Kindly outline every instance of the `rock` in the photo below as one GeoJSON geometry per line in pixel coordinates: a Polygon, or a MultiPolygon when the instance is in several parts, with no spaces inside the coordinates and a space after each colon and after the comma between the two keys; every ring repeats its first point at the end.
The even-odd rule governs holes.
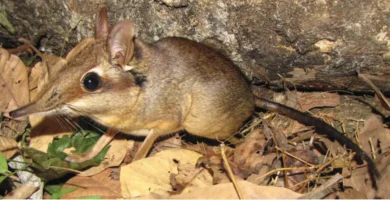
{"type": "MultiPolygon", "coordinates": [[[[271,88],[280,89],[286,86],[294,88],[321,90],[340,90],[366,92],[372,90],[357,78],[356,71],[371,75],[373,82],[384,92],[390,94],[390,85],[388,84],[390,63],[390,36],[389,32],[390,22],[390,2],[385,0],[338,1],[308,0],[275,1],[271,0],[251,0],[247,1],[225,0],[159,0],[155,1],[145,0],[130,1],[98,0],[46,1],[42,0],[28,1],[22,4],[12,0],[3,0],[0,4],[6,12],[9,20],[18,34],[34,42],[42,51],[51,52],[57,55],[63,55],[83,38],[93,36],[94,18],[100,7],[108,6],[110,24],[122,19],[132,19],[137,26],[137,36],[147,42],[151,42],[167,36],[176,36],[218,44],[216,48],[220,50],[238,65],[251,81],[258,84],[267,83],[271,88]]],[[[6,33],[5,28],[0,28],[1,32],[6,33]]]]}

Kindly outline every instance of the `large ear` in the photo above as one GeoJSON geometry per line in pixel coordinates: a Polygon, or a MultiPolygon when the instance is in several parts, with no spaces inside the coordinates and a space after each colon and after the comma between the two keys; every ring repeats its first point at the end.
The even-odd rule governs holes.
{"type": "Polygon", "coordinates": [[[95,39],[100,40],[100,39],[104,40],[107,39],[108,32],[109,28],[108,20],[107,9],[106,7],[103,7],[99,12],[96,18],[95,31],[95,39]]]}
{"type": "Polygon", "coordinates": [[[126,65],[130,62],[133,56],[134,52],[134,26],[132,21],[128,20],[123,20],[114,25],[111,30],[108,37],[108,46],[111,64],[119,65],[124,70],[126,65]]]}

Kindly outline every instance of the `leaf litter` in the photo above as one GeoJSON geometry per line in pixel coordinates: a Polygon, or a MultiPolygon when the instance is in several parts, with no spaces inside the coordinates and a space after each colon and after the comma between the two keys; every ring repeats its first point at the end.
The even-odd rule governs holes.
{"type": "MultiPolygon", "coordinates": [[[[241,143],[234,148],[226,147],[226,160],[222,159],[220,147],[202,143],[190,144],[178,135],[156,143],[149,157],[132,163],[129,154],[134,148],[134,141],[125,137],[118,137],[110,143],[111,148],[106,148],[107,155],[100,154],[99,161],[90,161],[77,165],[61,160],[67,155],[62,152],[74,143],[76,151],[82,152],[91,148],[98,137],[95,133],[77,133],[72,136],[72,128],[57,119],[39,116],[30,116],[31,133],[22,138],[26,140],[18,145],[14,137],[4,134],[1,128],[1,150],[11,162],[13,156],[22,153],[30,170],[46,182],[45,197],[66,198],[96,197],[103,198],[238,198],[238,192],[242,193],[242,198],[322,198],[327,197],[351,198],[358,197],[363,198],[390,197],[386,182],[389,172],[389,129],[382,122],[380,116],[372,114],[370,108],[365,107],[352,97],[325,92],[312,92],[308,93],[289,91],[285,93],[274,93],[274,100],[319,117],[349,136],[374,158],[382,177],[379,182],[377,190],[373,189],[366,167],[355,162],[352,153],[347,151],[339,144],[315,133],[312,129],[287,118],[271,113],[259,113],[241,131],[244,136],[241,143]],[[238,181],[233,185],[232,177],[227,174],[228,165],[238,181]],[[72,178],[62,178],[71,174],[72,178]],[[53,186],[53,181],[61,183],[53,186]],[[121,175],[116,176],[118,169],[121,175]]],[[[44,83],[42,62],[29,69],[19,63],[16,56],[8,54],[6,50],[1,49],[0,66],[2,78],[0,90],[4,96],[0,103],[0,108],[5,112],[28,102],[44,83]],[[10,69],[18,70],[18,73],[11,73],[10,69]]],[[[66,63],[66,59],[44,55],[47,62],[55,72],[66,63]]],[[[26,126],[14,129],[20,137],[25,132],[26,126]]],[[[383,95],[379,95],[380,102],[388,102],[383,95]]],[[[4,120],[0,123],[4,128],[4,120]]],[[[10,179],[11,183],[18,180],[10,179]]]]}

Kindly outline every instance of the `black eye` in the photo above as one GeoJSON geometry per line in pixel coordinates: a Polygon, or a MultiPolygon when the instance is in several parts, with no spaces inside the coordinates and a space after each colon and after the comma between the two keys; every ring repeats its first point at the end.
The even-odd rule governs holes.
{"type": "Polygon", "coordinates": [[[92,92],[95,91],[101,87],[101,79],[98,74],[94,73],[95,72],[91,72],[87,74],[86,74],[83,79],[82,82],[83,87],[88,91],[92,92]]]}

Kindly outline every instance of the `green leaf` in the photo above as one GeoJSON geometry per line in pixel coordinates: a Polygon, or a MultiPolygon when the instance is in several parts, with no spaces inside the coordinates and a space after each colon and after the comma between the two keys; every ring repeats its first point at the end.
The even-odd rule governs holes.
{"type": "Polygon", "coordinates": [[[29,134],[30,136],[31,130],[31,128],[26,128],[22,136],[21,143],[21,147],[26,147],[27,146],[26,143],[26,138],[29,134]]]}
{"type": "Polygon", "coordinates": [[[43,181],[48,182],[48,181],[60,178],[69,173],[74,173],[68,169],[81,170],[88,167],[99,165],[104,158],[110,146],[107,146],[96,156],[92,159],[81,163],[70,163],[64,160],[67,156],[67,154],[63,152],[66,148],[73,148],[76,150],[72,153],[83,153],[88,151],[94,146],[101,136],[101,134],[86,128],[84,128],[90,126],[90,124],[80,124],[82,128],[81,131],[76,132],[71,136],[65,135],[60,138],[54,138],[52,142],[48,146],[47,153],[31,148],[23,146],[22,150],[28,158],[32,158],[27,160],[37,176],[39,176],[43,181]]]}
{"type": "Polygon", "coordinates": [[[2,152],[0,152],[0,173],[4,173],[8,171],[8,166],[6,158],[2,152]]]}
{"type": "Polygon", "coordinates": [[[110,147],[110,145],[108,145],[104,147],[99,154],[95,156],[92,160],[97,163],[99,163],[104,160],[105,156],[107,153],[110,147]]]}
{"type": "Polygon", "coordinates": [[[71,147],[71,139],[69,135],[64,135],[63,137],[59,138],[54,138],[53,142],[48,145],[48,147],[47,151],[50,156],[59,158],[64,159],[67,157],[67,154],[62,151],[65,149],[71,147]]]}
{"type": "Polygon", "coordinates": [[[0,183],[1,183],[9,176],[4,176],[0,175],[0,183]]]}
{"type": "Polygon", "coordinates": [[[75,133],[72,139],[71,143],[75,150],[73,153],[83,153],[89,151],[99,139],[101,135],[94,132],[88,131],[80,131],[82,132],[75,133]]]}
{"type": "Polygon", "coordinates": [[[7,31],[12,34],[15,34],[15,29],[11,22],[8,19],[8,17],[4,9],[0,6],[0,24],[5,28],[6,28],[7,31]]]}
{"type": "Polygon", "coordinates": [[[68,189],[63,189],[56,193],[52,194],[51,199],[58,199],[62,196],[69,193],[76,191],[78,188],[66,188],[68,189]]]}
{"type": "Polygon", "coordinates": [[[27,57],[23,59],[22,60],[25,66],[30,66],[33,62],[35,58],[36,57],[30,56],[32,57],[27,57]]]}
{"type": "Polygon", "coordinates": [[[30,158],[30,164],[34,171],[36,175],[40,177],[44,181],[48,181],[60,178],[69,173],[73,173],[66,169],[82,170],[87,167],[94,166],[98,165],[104,158],[110,146],[107,146],[96,156],[92,159],[81,163],[70,163],[63,160],[67,155],[61,151],[66,148],[73,147],[80,150],[85,150],[93,147],[99,138],[100,134],[92,132],[85,132],[83,133],[79,132],[70,137],[66,135],[60,138],[55,138],[52,143],[48,147],[48,154],[35,149],[26,147],[22,149],[25,154],[30,158]],[[74,144],[75,146],[71,145],[74,144]]]}
{"type": "Polygon", "coordinates": [[[60,192],[63,185],[61,184],[55,184],[53,185],[46,185],[44,189],[50,194],[52,195],[56,193],[60,192]]]}

